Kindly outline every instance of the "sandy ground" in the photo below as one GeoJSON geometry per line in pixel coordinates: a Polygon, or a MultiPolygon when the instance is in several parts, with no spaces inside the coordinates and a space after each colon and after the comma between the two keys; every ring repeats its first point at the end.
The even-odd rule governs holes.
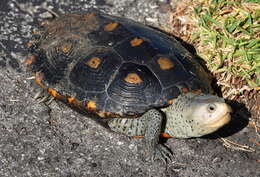
{"type": "Polygon", "coordinates": [[[234,146],[230,149],[214,135],[203,138],[185,140],[169,139],[166,144],[172,149],[174,157],[172,162],[166,165],[159,161],[153,163],[147,162],[142,139],[131,139],[122,135],[111,133],[95,122],[59,103],[54,101],[49,108],[36,102],[33,98],[34,94],[30,82],[26,78],[30,76],[22,62],[27,55],[26,44],[31,36],[31,31],[37,27],[37,21],[47,16],[46,9],[50,9],[61,13],[83,11],[90,7],[96,7],[110,14],[127,17],[158,28],[169,25],[168,20],[170,11],[174,9],[174,3],[169,4],[167,0],[102,0],[76,1],[62,0],[58,3],[54,0],[48,0],[44,2],[37,0],[26,1],[22,0],[1,0],[0,9],[0,97],[0,177],[15,176],[19,177],[40,176],[62,177],[93,176],[110,176],[117,177],[121,176],[186,177],[208,176],[213,177],[225,176],[236,177],[253,177],[260,176],[260,159],[259,148],[256,144],[257,136],[253,127],[247,126],[247,121],[234,113],[232,123],[220,131],[219,134],[232,141],[245,146],[234,146]]]}

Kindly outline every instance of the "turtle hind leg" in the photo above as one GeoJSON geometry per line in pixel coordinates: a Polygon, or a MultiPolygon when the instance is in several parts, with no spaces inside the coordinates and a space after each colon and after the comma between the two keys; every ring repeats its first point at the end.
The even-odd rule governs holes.
{"type": "Polygon", "coordinates": [[[163,117],[161,113],[157,110],[155,109],[151,109],[141,116],[141,117],[133,119],[127,118],[115,118],[108,122],[109,127],[114,131],[117,132],[124,134],[128,136],[144,136],[146,149],[149,154],[149,158],[153,161],[159,159],[163,160],[166,164],[169,161],[171,161],[172,155],[171,151],[165,146],[163,144],[159,144],[159,139],[161,132],[163,117]]]}

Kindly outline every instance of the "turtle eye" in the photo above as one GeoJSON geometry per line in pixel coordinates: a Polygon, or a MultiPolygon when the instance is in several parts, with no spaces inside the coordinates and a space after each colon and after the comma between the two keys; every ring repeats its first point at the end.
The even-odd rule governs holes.
{"type": "Polygon", "coordinates": [[[216,110],[217,106],[214,104],[209,104],[207,107],[208,112],[211,113],[212,113],[216,110]]]}

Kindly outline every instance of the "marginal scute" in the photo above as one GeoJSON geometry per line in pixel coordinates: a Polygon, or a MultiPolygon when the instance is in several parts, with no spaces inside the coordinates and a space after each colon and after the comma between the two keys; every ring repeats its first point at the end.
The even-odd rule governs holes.
{"type": "Polygon", "coordinates": [[[130,73],[123,79],[127,82],[133,84],[137,84],[143,82],[143,81],[138,74],[134,73],[130,73]]]}
{"type": "Polygon", "coordinates": [[[47,91],[47,92],[55,98],[60,100],[64,97],[62,95],[57,92],[59,91],[56,91],[56,90],[52,88],[48,88],[47,91]]]}
{"type": "Polygon", "coordinates": [[[100,117],[103,118],[114,117],[112,118],[122,117],[122,115],[120,114],[109,112],[101,111],[99,111],[95,113],[100,117]]]}
{"type": "Polygon", "coordinates": [[[130,41],[131,46],[134,47],[139,46],[142,42],[143,44],[144,40],[140,38],[136,38],[138,37],[134,38],[134,39],[130,41]]]}
{"type": "Polygon", "coordinates": [[[79,101],[74,97],[71,96],[67,97],[68,104],[69,103],[72,105],[76,106],[80,105],[80,101],[79,101]]]}
{"type": "Polygon", "coordinates": [[[96,108],[96,102],[92,100],[91,100],[87,102],[86,106],[88,110],[95,110],[96,108]]]}
{"type": "Polygon", "coordinates": [[[86,66],[87,65],[92,68],[97,69],[99,66],[101,62],[101,59],[97,57],[92,57],[91,59],[86,62],[86,66]]]}
{"type": "Polygon", "coordinates": [[[104,118],[106,116],[105,113],[106,112],[100,111],[96,113],[98,114],[97,115],[102,118],[104,118]]]}
{"type": "Polygon", "coordinates": [[[173,68],[174,66],[173,62],[168,58],[164,57],[160,57],[157,61],[157,62],[162,70],[167,70],[173,68]]]}
{"type": "Polygon", "coordinates": [[[118,27],[116,26],[120,25],[116,22],[112,23],[110,23],[106,25],[105,24],[104,31],[109,31],[107,32],[112,31],[116,28],[118,27]]]}

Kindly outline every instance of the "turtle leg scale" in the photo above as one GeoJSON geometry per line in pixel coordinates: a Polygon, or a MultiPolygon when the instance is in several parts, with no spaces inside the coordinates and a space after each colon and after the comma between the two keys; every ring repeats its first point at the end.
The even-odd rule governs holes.
{"type": "Polygon", "coordinates": [[[138,118],[116,118],[111,120],[108,124],[111,129],[116,132],[122,133],[128,136],[144,136],[145,140],[146,149],[149,154],[152,161],[159,159],[162,159],[164,162],[171,161],[172,154],[168,148],[162,144],[159,144],[159,139],[161,131],[163,118],[162,114],[157,110],[155,109],[151,109],[138,118]]]}

